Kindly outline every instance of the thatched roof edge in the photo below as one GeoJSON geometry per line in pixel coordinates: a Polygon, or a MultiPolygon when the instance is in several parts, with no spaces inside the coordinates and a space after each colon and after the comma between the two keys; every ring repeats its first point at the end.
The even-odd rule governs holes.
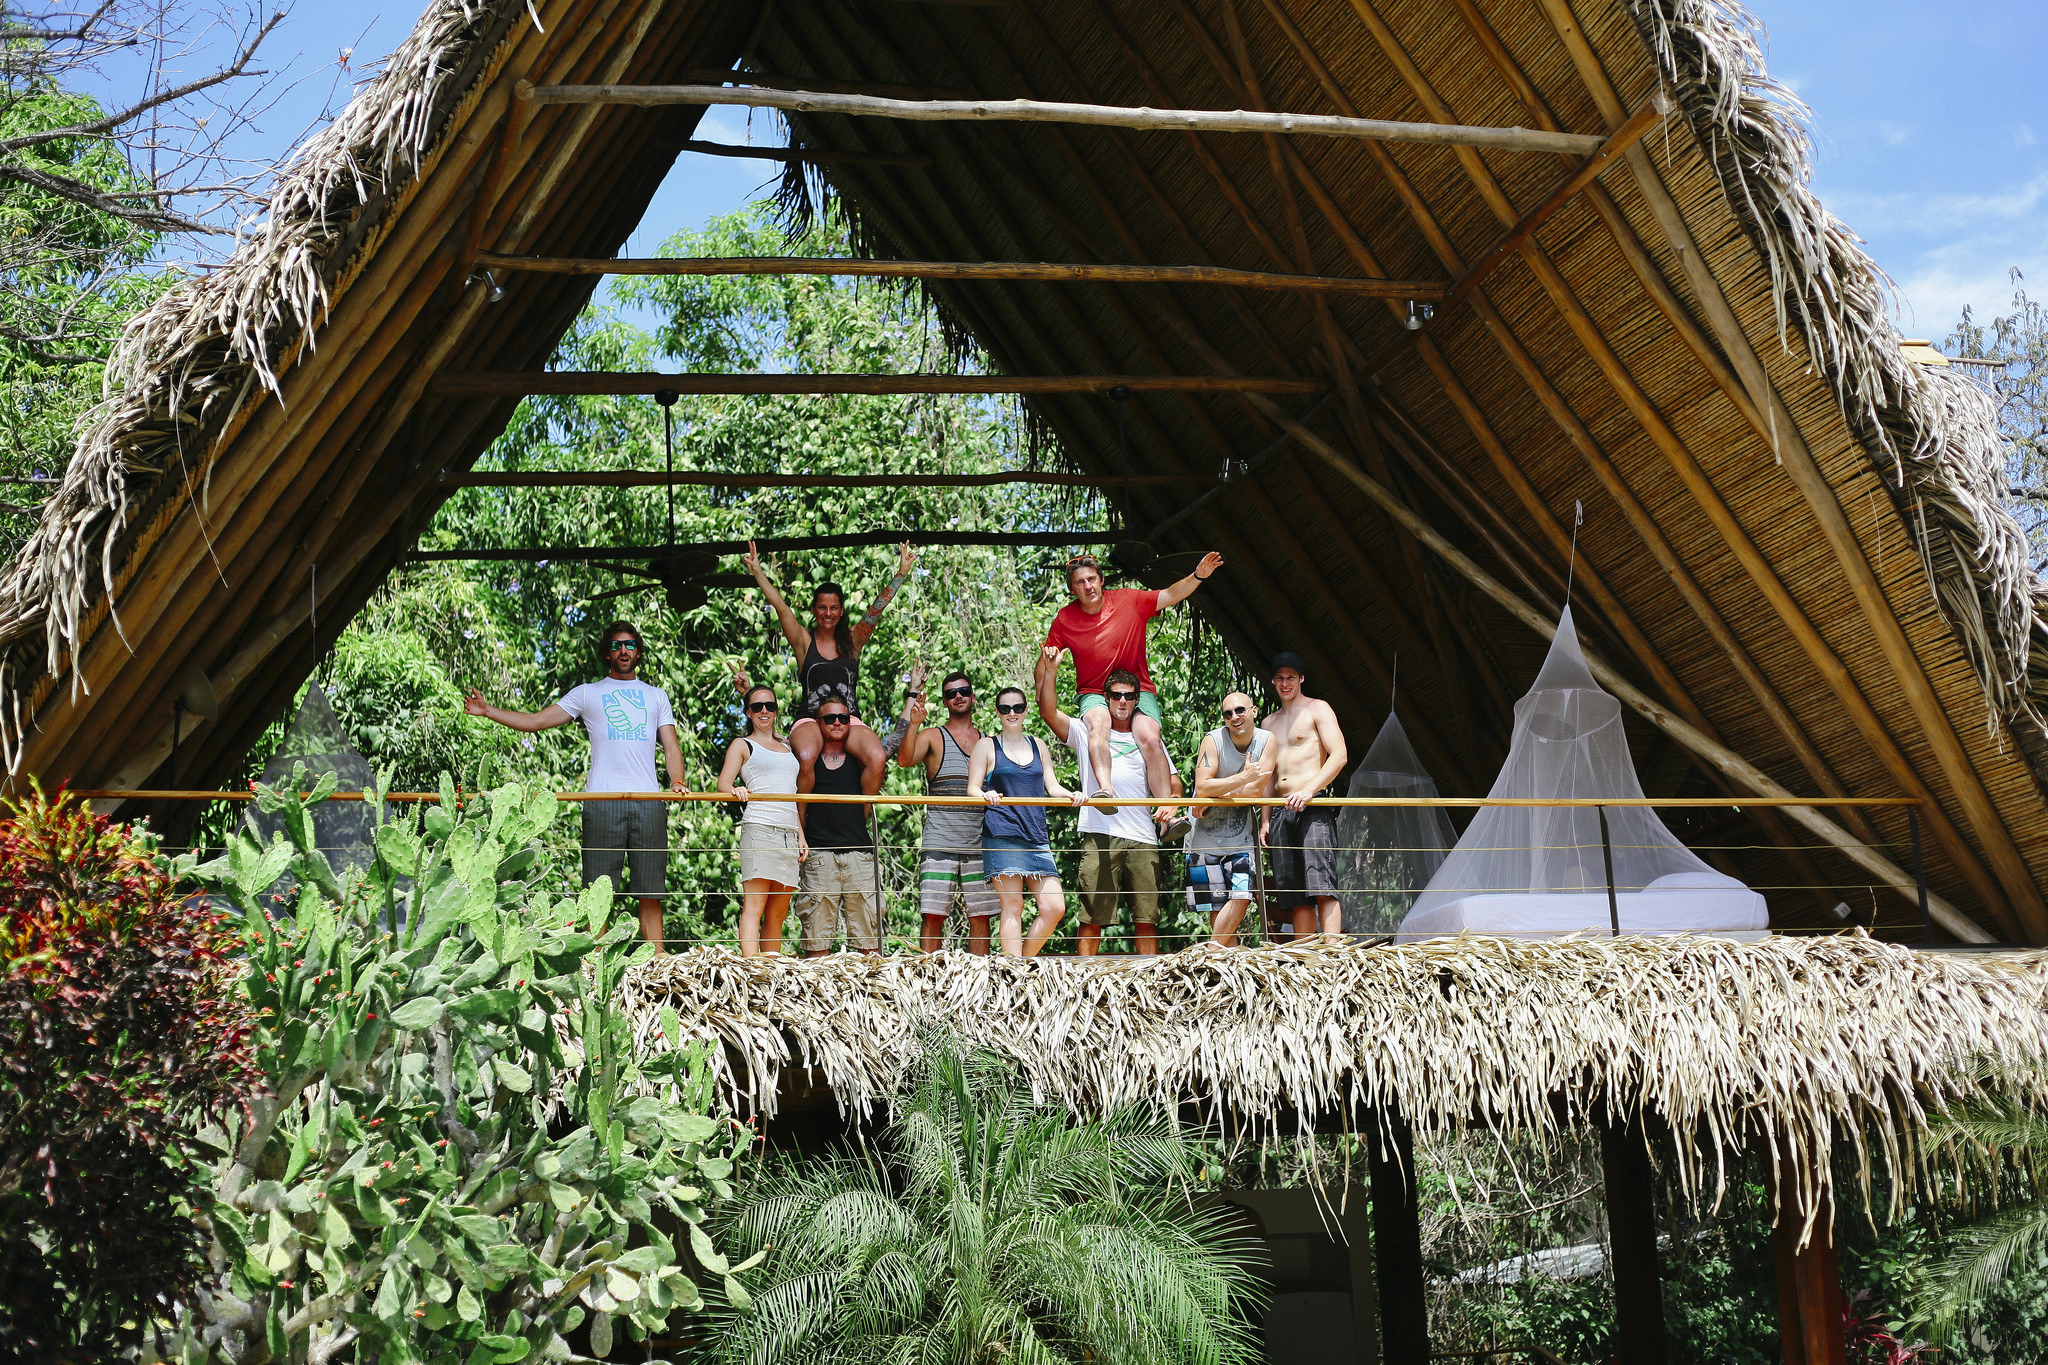
{"type": "Polygon", "coordinates": [[[708,1042],[717,1081],[738,1109],[772,1116],[784,1073],[815,1067],[848,1113],[886,1105],[927,1038],[943,1033],[1012,1058],[1040,1096],[1083,1114],[1196,1102],[1258,1125],[1395,1107],[1425,1137],[1477,1122],[1544,1134],[1601,1110],[1659,1115],[1679,1134],[1679,1174],[1692,1198],[1711,1200],[1719,1190],[1721,1153],[1736,1146],[1782,1151],[1794,1164],[1789,1183],[1802,1216],[1830,1181],[1826,1155],[1841,1138],[1912,1183],[1927,1113],[1975,1092],[1989,1058],[2021,1077],[2048,1060],[2048,955],[1988,959],[1916,952],[1856,936],[1746,943],[1702,938],[1575,938],[1545,942],[1465,936],[1400,947],[1194,948],[1173,955],[1062,960],[972,957],[961,953],[746,958],[708,946],[653,959],[627,973],[620,1002],[646,1055],[708,1042]]]}
{"type": "Polygon", "coordinates": [[[1978,386],[1958,374],[1916,365],[1901,354],[1894,285],[1847,227],[1823,206],[1812,188],[1812,145],[1807,106],[1765,69],[1761,20],[1735,0],[1628,0],[1632,11],[1720,178],[1727,199],[1764,257],[1771,275],[1780,335],[1796,325],[1892,494],[1929,576],[1940,608],[1965,647],[1995,717],[2038,729],[2048,722],[2048,649],[2036,661],[2032,641],[2048,635],[2048,596],[2037,582],[2025,533],[2005,506],[2006,475],[1994,404],[1978,386]]]}

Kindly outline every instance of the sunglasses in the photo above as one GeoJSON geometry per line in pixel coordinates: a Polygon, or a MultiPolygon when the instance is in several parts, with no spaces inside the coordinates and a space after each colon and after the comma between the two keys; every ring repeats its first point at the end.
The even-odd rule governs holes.
{"type": "Polygon", "coordinates": [[[998,703],[996,709],[1001,714],[1021,714],[1027,710],[1027,703],[1020,702],[1013,704],[998,703]]]}
{"type": "Polygon", "coordinates": [[[1223,708],[1222,714],[1228,718],[1234,718],[1244,715],[1252,709],[1247,706],[1240,706],[1229,708],[1223,708]]]}
{"type": "Polygon", "coordinates": [[[820,725],[850,725],[850,716],[845,714],[821,714],[818,718],[820,725]]]}
{"type": "Polygon", "coordinates": [[[965,686],[949,688],[942,692],[942,697],[947,700],[951,700],[961,697],[973,697],[973,688],[965,686]]]}
{"type": "Polygon", "coordinates": [[[747,703],[745,709],[750,713],[768,712],[772,713],[778,711],[778,705],[774,700],[755,703],[747,703]]]}
{"type": "Polygon", "coordinates": [[[1135,691],[1111,691],[1106,694],[1109,702],[1126,702],[1135,701],[1140,694],[1135,691]]]}
{"type": "Polygon", "coordinates": [[[614,652],[624,650],[637,652],[643,647],[638,639],[620,639],[608,642],[607,649],[614,652]]]}

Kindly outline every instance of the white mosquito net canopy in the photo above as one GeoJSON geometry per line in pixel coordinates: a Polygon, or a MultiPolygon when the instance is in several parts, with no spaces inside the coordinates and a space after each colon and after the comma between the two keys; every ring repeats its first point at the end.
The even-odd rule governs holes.
{"type": "MultiPolygon", "coordinates": [[[[1346,807],[1337,821],[1343,930],[1354,935],[1395,933],[1417,896],[1437,872],[1457,837],[1443,809],[1435,807],[1346,807]]],[[[1436,798],[1439,794],[1433,780],[1423,768],[1397,716],[1391,712],[1351,779],[1347,794],[1352,797],[1436,798]]]]}
{"type": "MultiPolygon", "coordinates": [[[[1609,885],[1598,813],[1594,807],[1483,806],[1400,926],[1403,941],[1463,931],[1544,936],[1582,930],[1610,932],[1609,885]]],[[[1597,685],[1587,666],[1567,607],[1543,667],[1526,695],[1517,702],[1509,755],[1489,795],[1495,798],[1640,798],[1643,793],[1629,753],[1619,702],[1597,685]]],[[[1606,812],[1613,862],[1613,889],[1621,933],[1763,931],[1768,921],[1764,899],[1741,883],[1714,870],[1672,835],[1652,808],[1611,806],[1606,812]]]]}

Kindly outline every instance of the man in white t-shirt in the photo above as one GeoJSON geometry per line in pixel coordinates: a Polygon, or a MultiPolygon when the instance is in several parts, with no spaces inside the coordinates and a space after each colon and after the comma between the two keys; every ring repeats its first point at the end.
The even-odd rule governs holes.
{"type": "MultiPolygon", "coordinates": [[[[614,620],[602,637],[603,655],[609,671],[604,679],[579,685],[539,713],[512,712],[491,705],[473,688],[465,700],[465,711],[530,734],[580,720],[589,735],[591,760],[585,788],[587,792],[660,792],[654,753],[658,742],[665,759],[671,792],[685,792],[684,772],[671,704],[664,691],[637,678],[645,653],[639,632],[631,623],[614,620]]],[[[638,898],[642,936],[662,952],[664,933],[661,896],[665,893],[668,856],[667,802],[614,800],[582,802],[582,873],[585,886],[610,875],[615,889],[638,898]]]]}
{"type": "MultiPolygon", "coordinates": [[[[1159,830],[1174,820],[1174,808],[1133,805],[1113,808],[1083,807],[1078,820],[1082,838],[1079,884],[1083,915],[1077,934],[1080,955],[1097,955],[1103,930],[1115,921],[1119,895],[1128,894],[1132,903],[1136,952],[1157,954],[1159,830]]],[[[1089,726],[1057,708],[1056,663],[1041,659],[1034,676],[1042,721],[1076,754],[1079,771],[1075,791],[1109,790],[1117,798],[1143,800],[1151,797],[1144,751],[1132,728],[1139,704],[1140,682],[1136,675],[1122,669],[1109,673],[1106,682],[1111,773],[1106,783],[1092,772],[1089,726]]],[[[1168,757],[1167,778],[1171,794],[1180,795],[1183,787],[1168,757]]]]}

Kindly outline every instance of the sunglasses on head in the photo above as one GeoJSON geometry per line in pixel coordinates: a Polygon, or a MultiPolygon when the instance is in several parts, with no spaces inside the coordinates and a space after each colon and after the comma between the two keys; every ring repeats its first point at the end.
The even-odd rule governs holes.
{"type": "Polygon", "coordinates": [[[1135,691],[1111,691],[1106,694],[1109,701],[1114,702],[1126,702],[1135,701],[1140,694],[1135,691]]]}
{"type": "Polygon", "coordinates": [[[1027,703],[1021,702],[1010,704],[998,702],[996,708],[1000,714],[1020,714],[1026,711],[1027,703]]]}
{"type": "Polygon", "coordinates": [[[1224,707],[1222,713],[1225,717],[1232,718],[1242,716],[1251,710],[1249,706],[1224,707]]]}
{"type": "Polygon", "coordinates": [[[842,713],[820,714],[818,718],[820,725],[843,725],[850,724],[850,715],[842,713]]]}
{"type": "Polygon", "coordinates": [[[607,648],[612,651],[626,650],[639,651],[642,647],[641,642],[637,639],[622,638],[608,642],[607,648]]]}
{"type": "Polygon", "coordinates": [[[768,712],[776,712],[779,708],[775,701],[752,702],[747,703],[745,708],[749,713],[768,712]]]}
{"type": "Polygon", "coordinates": [[[942,698],[949,700],[965,696],[970,698],[973,694],[973,689],[969,686],[957,686],[943,691],[942,698]]]}

